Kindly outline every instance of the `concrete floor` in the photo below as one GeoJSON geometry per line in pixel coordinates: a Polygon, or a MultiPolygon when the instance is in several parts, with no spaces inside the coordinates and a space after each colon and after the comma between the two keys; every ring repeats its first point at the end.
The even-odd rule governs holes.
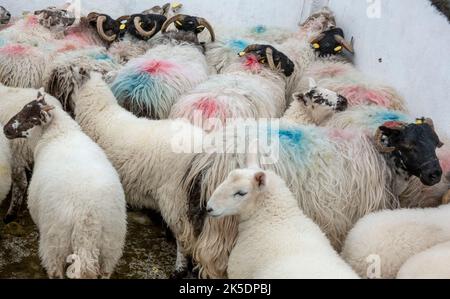
{"type": "MultiPolygon", "coordinates": [[[[112,278],[117,279],[164,279],[169,277],[174,267],[176,255],[176,247],[174,242],[169,239],[162,224],[143,212],[129,211],[128,216],[128,232],[124,254],[112,278]]],[[[39,237],[37,229],[26,210],[15,223],[5,225],[0,220],[0,279],[10,278],[25,279],[43,279],[47,278],[45,271],[41,266],[38,254],[38,241],[39,237]]],[[[7,199],[0,209],[0,216],[5,215],[9,202],[7,199]]]]}

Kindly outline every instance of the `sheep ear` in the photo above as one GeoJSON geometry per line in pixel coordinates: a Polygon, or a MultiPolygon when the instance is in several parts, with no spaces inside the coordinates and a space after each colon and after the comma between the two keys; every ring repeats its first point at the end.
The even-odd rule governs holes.
{"type": "Polygon", "coordinates": [[[267,184],[267,177],[265,173],[263,172],[259,172],[255,174],[254,178],[256,183],[259,188],[262,188],[266,186],[267,184]]]}
{"type": "Polygon", "coordinates": [[[308,102],[306,97],[305,94],[298,92],[293,94],[293,99],[294,101],[298,101],[306,106],[308,105],[308,102]]]}
{"type": "Polygon", "coordinates": [[[309,88],[312,89],[316,88],[317,87],[317,83],[316,82],[313,78],[309,78],[309,88]]]}

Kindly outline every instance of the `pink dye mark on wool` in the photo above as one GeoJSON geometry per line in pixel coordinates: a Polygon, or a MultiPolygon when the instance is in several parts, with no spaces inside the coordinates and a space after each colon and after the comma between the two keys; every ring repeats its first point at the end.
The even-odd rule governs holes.
{"type": "Polygon", "coordinates": [[[336,65],[331,65],[333,66],[329,66],[322,68],[316,69],[311,71],[311,73],[316,75],[320,77],[331,77],[331,78],[343,75],[346,71],[346,68],[336,65]]]}
{"type": "Polygon", "coordinates": [[[450,172],[450,146],[444,145],[444,147],[438,150],[437,153],[444,174],[446,174],[450,172]]]}
{"type": "Polygon", "coordinates": [[[30,27],[35,27],[39,25],[39,21],[37,16],[33,15],[31,16],[27,16],[26,19],[25,26],[30,27]]]}
{"type": "Polygon", "coordinates": [[[57,50],[57,52],[61,52],[60,53],[73,51],[78,49],[77,45],[76,45],[72,43],[67,43],[62,46],[62,47],[57,50]]]}
{"type": "Polygon", "coordinates": [[[147,61],[141,66],[141,70],[148,73],[152,75],[163,74],[168,74],[175,68],[175,64],[169,61],[165,60],[149,60],[151,61],[147,61]]]}
{"type": "Polygon", "coordinates": [[[254,55],[247,55],[243,63],[245,69],[250,71],[255,72],[259,71],[261,69],[261,65],[256,56],[254,55]]]}
{"type": "Polygon", "coordinates": [[[348,141],[354,139],[356,136],[356,132],[352,130],[346,129],[329,129],[327,132],[329,138],[336,141],[348,141]]]}
{"type": "Polygon", "coordinates": [[[370,103],[383,107],[390,107],[391,99],[389,95],[384,92],[380,91],[372,90],[361,86],[355,85],[357,86],[349,86],[342,88],[340,88],[337,92],[346,97],[349,102],[351,106],[362,105],[370,103]]]}
{"type": "Polygon", "coordinates": [[[74,30],[72,30],[68,32],[64,39],[70,42],[72,42],[77,43],[79,48],[82,47],[89,46],[90,44],[88,37],[82,32],[74,30]]]}
{"type": "Polygon", "coordinates": [[[0,53],[2,54],[15,56],[24,55],[29,53],[30,48],[20,44],[10,44],[0,48],[0,53]]]}

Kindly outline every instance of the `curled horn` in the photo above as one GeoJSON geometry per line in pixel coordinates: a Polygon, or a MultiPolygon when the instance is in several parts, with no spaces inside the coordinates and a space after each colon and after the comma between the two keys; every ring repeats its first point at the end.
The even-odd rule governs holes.
{"type": "Polygon", "coordinates": [[[162,33],[166,33],[169,26],[173,23],[177,21],[183,21],[185,18],[185,16],[180,14],[175,16],[174,16],[167,20],[166,21],[163,25],[161,31],[162,33]]]}
{"type": "Polygon", "coordinates": [[[310,42],[311,44],[318,43],[324,38],[325,38],[326,35],[322,33],[317,36],[311,39],[310,42]]]}
{"type": "Polygon", "coordinates": [[[380,153],[391,153],[395,151],[397,149],[394,147],[387,147],[384,145],[383,144],[383,133],[381,129],[378,129],[375,136],[375,145],[377,149],[380,153]]]}
{"type": "Polygon", "coordinates": [[[352,43],[348,43],[342,36],[336,34],[334,37],[335,37],[335,40],[351,53],[354,53],[354,49],[352,43]]]}
{"type": "Polygon", "coordinates": [[[155,34],[157,29],[157,25],[156,22],[153,22],[154,25],[152,30],[148,31],[145,31],[142,27],[140,23],[141,21],[141,17],[138,16],[134,18],[134,25],[137,31],[142,37],[147,38],[151,37],[155,34]]]}
{"type": "Polygon", "coordinates": [[[97,31],[101,38],[105,40],[105,41],[112,42],[116,39],[117,35],[115,34],[109,36],[104,32],[103,25],[106,20],[106,16],[98,16],[97,21],[97,31]]]}
{"type": "Polygon", "coordinates": [[[445,196],[443,198],[443,203],[444,205],[449,204],[450,204],[450,189],[445,196]]]}
{"type": "Polygon", "coordinates": [[[272,48],[268,47],[266,49],[266,57],[269,65],[272,70],[277,70],[277,68],[275,64],[273,56],[273,52],[272,48]]]}
{"type": "Polygon", "coordinates": [[[197,20],[199,24],[205,26],[208,30],[210,33],[211,37],[211,41],[214,42],[215,42],[215,33],[211,25],[207,20],[203,18],[197,17],[197,20]]]}
{"type": "MultiPolygon", "coordinates": [[[[433,120],[429,118],[427,118],[426,120],[425,118],[424,124],[426,124],[430,126],[437,136],[437,134],[435,128],[435,126],[433,120]]],[[[444,146],[444,144],[440,141],[439,140],[438,147],[439,148],[440,148],[444,146]]]]}

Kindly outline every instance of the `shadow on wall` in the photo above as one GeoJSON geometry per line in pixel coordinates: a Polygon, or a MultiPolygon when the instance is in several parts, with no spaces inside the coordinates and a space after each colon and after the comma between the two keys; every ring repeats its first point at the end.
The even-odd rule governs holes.
{"type": "Polygon", "coordinates": [[[446,16],[450,23],[450,0],[430,0],[435,7],[443,14],[446,16]]]}

